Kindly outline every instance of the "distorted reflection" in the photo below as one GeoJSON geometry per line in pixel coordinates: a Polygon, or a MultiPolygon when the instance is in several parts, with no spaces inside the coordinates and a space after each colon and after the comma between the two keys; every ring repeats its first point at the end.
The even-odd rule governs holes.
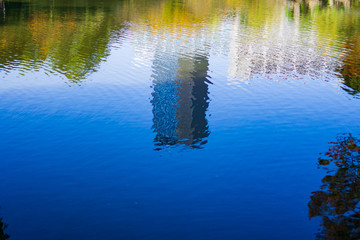
{"type": "Polygon", "coordinates": [[[350,135],[346,135],[338,138],[336,142],[332,142],[328,152],[325,153],[324,157],[319,158],[318,162],[321,167],[325,167],[328,171],[328,175],[323,178],[322,183],[321,190],[312,193],[309,205],[309,214],[310,218],[318,216],[322,218],[321,230],[317,235],[317,239],[360,239],[360,150],[360,140],[350,135]]]}
{"type": "MultiPolygon", "coordinates": [[[[195,33],[199,35],[205,32],[214,32],[206,36],[214,51],[229,54],[229,81],[237,83],[249,82],[251,77],[259,75],[268,77],[274,75],[287,79],[296,79],[304,76],[319,79],[326,79],[339,68],[343,75],[345,83],[353,89],[358,89],[357,69],[353,67],[358,65],[358,57],[359,21],[358,13],[360,3],[356,0],[306,0],[280,1],[268,0],[240,1],[230,0],[224,1],[210,0],[188,1],[161,0],[135,1],[117,1],[103,0],[96,3],[89,0],[59,1],[34,3],[20,0],[0,1],[2,16],[0,20],[0,70],[7,72],[17,69],[21,72],[43,70],[50,74],[57,74],[63,76],[71,82],[80,82],[99,69],[100,63],[106,60],[114,42],[121,42],[123,37],[129,37],[132,33],[136,37],[144,35],[153,40],[163,36],[179,35],[187,37],[195,33]],[[327,24],[328,17],[332,19],[332,24],[327,24]]],[[[144,49],[139,42],[133,41],[134,48],[152,54],[153,49],[144,49]]]]}
{"type": "Polygon", "coordinates": [[[344,84],[348,87],[343,87],[343,89],[349,93],[349,94],[354,95],[358,94],[360,91],[360,42],[351,42],[347,44],[346,43],[346,47],[349,51],[344,56],[344,64],[342,68],[338,71],[342,74],[344,80],[344,84]]]}
{"type": "Polygon", "coordinates": [[[320,35],[326,36],[324,41],[329,42],[329,47],[341,49],[338,54],[341,60],[338,66],[333,69],[340,73],[344,84],[342,88],[350,94],[354,95],[360,92],[360,47],[359,43],[360,35],[359,27],[360,22],[358,13],[360,11],[353,11],[360,8],[360,2],[352,0],[296,0],[292,1],[289,1],[288,6],[286,9],[287,16],[291,19],[299,21],[302,16],[304,24],[309,19],[313,22],[308,24],[314,24],[320,35]],[[336,19],[335,24],[326,24],[326,19],[336,19]]]}
{"type": "Polygon", "coordinates": [[[5,16],[6,5],[5,7],[5,1],[1,0],[0,3],[0,7],[1,13],[3,18],[5,18],[6,14],[5,16]]]}
{"type": "Polygon", "coordinates": [[[319,12],[324,10],[328,10],[330,8],[342,9],[346,8],[348,9],[354,2],[356,5],[356,1],[350,0],[288,0],[287,16],[296,19],[302,16],[305,16],[309,14],[319,12]]]}
{"type": "Polygon", "coordinates": [[[1,217],[0,219],[0,240],[5,240],[10,238],[10,237],[5,231],[6,227],[7,229],[7,224],[4,223],[1,217]]]}
{"type": "Polygon", "coordinates": [[[121,22],[114,22],[111,15],[106,13],[104,8],[111,8],[104,4],[103,7],[92,6],[90,2],[85,6],[83,2],[75,1],[70,3],[66,1],[53,1],[51,5],[42,4],[32,5],[28,2],[16,1],[2,1],[3,17],[0,21],[0,68],[9,71],[13,69],[17,69],[23,72],[43,69],[52,74],[59,74],[65,77],[72,82],[78,82],[85,78],[88,74],[97,70],[99,63],[103,61],[109,54],[109,45],[112,34],[121,32],[124,27],[121,22]]]}
{"type": "Polygon", "coordinates": [[[206,143],[205,138],[209,136],[208,123],[206,117],[206,111],[209,105],[208,88],[208,84],[211,83],[208,79],[207,73],[209,64],[207,55],[203,55],[197,54],[192,57],[178,57],[160,52],[156,54],[153,64],[153,91],[152,95],[153,115],[153,128],[156,133],[154,141],[157,147],[156,150],[160,150],[165,146],[169,146],[177,144],[184,144],[193,148],[199,148],[206,143]]]}
{"type": "MultiPolygon", "coordinates": [[[[236,83],[241,82],[250,83],[252,79],[260,76],[270,79],[276,78],[289,80],[320,79],[327,81],[333,81],[338,78],[337,70],[343,66],[343,56],[348,50],[343,43],[349,35],[343,33],[360,24],[349,24],[359,20],[356,10],[359,4],[352,6],[348,14],[344,14],[343,8],[345,1],[334,0],[331,7],[329,1],[314,1],[304,0],[302,1],[288,1],[281,7],[273,7],[271,1],[255,5],[257,10],[252,10],[253,6],[246,7],[246,14],[240,9],[233,14],[229,46],[230,63],[229,70],[230,80],[236,83]],[[330,17],[335,23],[330,25],[325,22],[330,17]]],[[[360,38],[358,34],[351,37],[360,38]]]]}

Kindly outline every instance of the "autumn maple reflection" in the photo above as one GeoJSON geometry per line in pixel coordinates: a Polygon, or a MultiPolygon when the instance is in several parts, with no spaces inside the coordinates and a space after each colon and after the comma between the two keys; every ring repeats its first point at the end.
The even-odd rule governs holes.
{"type": "Polygon", "coordinates": [[[321,229],[317,234],[317,239],[360,239],[360,150],[360,140],[350,135],[338,137],[337,142],[332,142],[328,152],[325,153],[324,157],[319,158],[318,162],[320,166],[327,169],[327,174],[322,180],[322,185],[320,190],[312,193],[310,202],[308,203],[310,219],[318,216],[322,218],[321,229]]]}

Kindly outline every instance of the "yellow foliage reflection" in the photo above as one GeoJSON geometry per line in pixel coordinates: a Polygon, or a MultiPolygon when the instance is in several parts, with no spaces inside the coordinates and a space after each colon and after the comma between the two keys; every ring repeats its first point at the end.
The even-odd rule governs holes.
{"type": "MultiPolygon", "coordinates": [[[[0,5],[3,13],[0,19],[0,68],[8,70],[17,69],[28,71],[41,68],[49,72],[57,73],[74,82],[79,82],[98,69],[100,63],[107,59],[112,41],[117,41],[124,35],[132,33],[136,36],[149,35],[148,43],[170,36],[175,39],[187,40],[191,38],[206,39],[202,44],[211,44],[215,42],[219,45],[223,45],[230,53],[230,74],[244,71],[244,65],[249,64],[253,68],[259,65],[274,65],[290,61],[301,61],[301,56],[292,57],[283,49],[279,49],[287,56],[277,57],[279,63],[261,63],[263,56],[258,57],[259,51],[247,51],[247,47],[257,50],[259,43],[263,47],[275,47],[266,53],[277,52],[279,48],[285,48],[289,46],[275,46],[279,41],[283,41],[288,34],[294,34],[292,38],[294,42],[302,40],[299,34],[309,29],[309,41],[326,41],[327,44],[318,44],[319,51],[328,52],[328,46],[343,50],[343,54],[345,67],[339,72],[357,77],[358,69],[347,63],[358,62],[357,56],[359,38],[360,14],[358,1],[346,0],[298,0],[294,1],[278,0],[188,0],[181,1],[167,0],[132,0],[116,1],[104,0],[99,2],[87,1],[53,1],[51,5],[40,0],[28,1],[4,0],[0,5]],[[247,64],[241,53],[245,51],[251,55],[247,64]],[[283,26],[288,21],[294,21],[291,31],[283,26]]],[[[137,48],[147,43],[143,41],[133,41],[137,48]]],[[[348,80],[350,87],[355,88],[354,77],[348,80]]],[[[303,65],[302,61],[294,64],[294,66],[303,65]]],[[[264,70],[268,66],[261,66],[264,70]]]]}

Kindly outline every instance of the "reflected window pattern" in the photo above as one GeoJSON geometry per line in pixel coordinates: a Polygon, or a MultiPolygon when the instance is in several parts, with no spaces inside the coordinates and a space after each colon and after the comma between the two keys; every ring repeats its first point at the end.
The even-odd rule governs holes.
{"type": "Polygon", "coordinates": [[[175,145],[177,140],[176,133],[176,128],[177,124],[176,117],[176,106],[178,98],[176,84],[175,78],[176,80],[177,57],[169,55],[166,58],[162,57],[162,52],[157,52],[153,64],[154,71],[152,76],[153,80],[153,90],[152,96],[153,98],[151,102],[153,106],[153,130],[157,133],[154,141],[161,145],[175,145]]]}
{"type": "Polygon", "coordinates": [[[164,52],[156,53],[153,63],[153,98],[151,102],[153,106],[153,128],[156,135],[154,141],[156,146],[155,150],[159,150],[166,146],[173,146],[177,144],[183,144],[195,148],[199,148],[207,142],[205,139],[210,133],[206,116],[206,112],[209,105],[208,88],[209,81],[207,73],[209,64],[208,60],[208,56],[197,54],[191,57],[187,56],[175,56],[164,52]]]}

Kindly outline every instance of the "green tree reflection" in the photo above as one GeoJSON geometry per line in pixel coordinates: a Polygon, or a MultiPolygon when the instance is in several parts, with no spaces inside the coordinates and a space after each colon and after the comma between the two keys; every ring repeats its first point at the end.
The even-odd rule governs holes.
{"type": "Polygon", "coordinates": [[[326,40],[330,46],[338,47],[343,49],[343,53],[339,56],[342,61],[342,66],[336,70],[341,74],[345,86],[342,87],[345,91],[352,95],[358,94],[360,91],[360,30],[359,32],[360,21],[359,14],[360,2],[356,0],[290,0],[286,9],[286,15],[293,20],[303,20],[299,23],[306,27],[310,25],[318,31],[320,37],[322,36],[326,36],[325,42],[326,40]],[[327,24],[330,19],[333,24],[327,24]]]}
{"type": "Polygon", "coordinates": [[[348,87],[343,87],[343,89],[352,95],[358,94],[360,91],[360,45],[359,47],[360,42],[358,41],[354,43],[352,43],[346,44],[346,48],[348,49],[348,53],[344,56],[344,65],[339,71],[343,77],[344,81],[344,84],[348,87]]]}
{"type": "Polygon", "coordinates": [[[317,235],[317,239],[360,239],[360,149],[360,140],[351,135],[339,137],[336,142],[332,142],[328,152],[321,158],[317,161],[321,167],[325,167],[328,171],[328,175],[323,178],[322,183],[321,190],[312,193],[310,202],[308,203],[310,219],[318,216],[322,218],[322,229],[317,235]]]}
{"type": "Polygon", "coordinates": [[[71,4],[67,1],[56,1],[51,4],[39,2],[36,4],[20,1],[4,1],[3,4],[4,17],[0,19],[0,67],[5,68],[17,68],[23,72],[35,70],[42,68],[51,73],[56,73],[67,78],[70,82],[79,82],[87,76],[88,74],[97,70],[99,64],[106,59],[109,54],[109,45],[113,36],[120,32],[124,27],[123,22],[117,22],[110,12],[113,8],[111,2],[103,2],[96,6],[89,1],[72,1],[71,4]]]}
{"type": "MultiPolygon", "coordinates": [[[[318,49],[326,54],[328,51],[327,47],[344,50],[341,58],[344,66],[337,69],[343,76],[345,85],[351,88],[348,93],[354,94],[359,91],[359,50],[360,2],[356,0],[297,0],[287,1],[265,0],[186,0],[182,1],[168,0],[127,0],[123,1],[101,0],[97,1],[85,0],[72,0],[54,1],[36,0],[32,1],[20,0],[0,0],[0,69],[6,71],[17,69],[22,73],[40,70],[50,74],[57,73],[72,82],[80,82],[99,68],[101,62],[105,61],[110,52],[112,41],[122,41],[122,36],[134,33],[134,36],[145,35],[152,39],[160,34],[164,36],[196,34],[206,31],[215,32],[211,38],[225,45],[229,43],[233,55],[230,68],[234,75],[240,75],[247,69],[255,70],[264,69],[265,73],[271,72],[294,71],[310,73],[313,67],[319,60],[309,57],[304,68],[302,55],[292,55],[284,38],[275,39],[265,44],[271,46],[273,42],[279,42],[277,46],[266,51],[256,51],[245,54],[250,49],[256,49],[263,35],[281,30],[283,35],[290,34],[282,27],[284,9],[289,20],[297,22],[293,27],[300,32],[311,32],[309,39],[326,41],[327,44],[319,44],[318,49]],[[230,31],[231,39],[220,39],[216,40],[217,35],[221,35],[224,19],[232,21],[234,28],[230,31]],[[258,31],[246,31],[253,28],[258,31]],[[289,63],[284,66],[284,61],[289,63]]],[[[294,36],[295,40],[300,41],[299,36],[294,36]]]]}

